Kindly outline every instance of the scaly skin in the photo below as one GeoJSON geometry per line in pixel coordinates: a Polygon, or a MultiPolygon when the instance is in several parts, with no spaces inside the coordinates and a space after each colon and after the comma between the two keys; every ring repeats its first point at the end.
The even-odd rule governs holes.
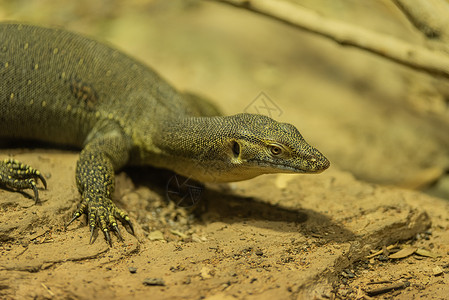
{"type": "MultiPolygon", "coordinates": [[[[310,173],[320,172],[329,167],[329,161],[317,150],[308,144],[293,125],[278,122],[265,116],[249,114],[240,114],[232,116],[221,116],[216,108],[205,100],[179,93],[150,69],[131,58],[110,47],[82,36],[58,29],[50,29],[27,25],[0,23],[0,138],[38,140],[55,144],[75,146],[82,149],[76,168],[76,181],[82,200],[71,221],[87,213],[91,232],[99,225],[109,243],[111,227],[118,233],[117,218],[124,220],[130,225],[129,217],[111,201],[114,188],[114,172],[126,165],[151,165],[168,169],[200,181],[223,182],[249,179],[262,174],[283,172],[310,173]]],[[[16,161],[6,160],[0,163],[0,184],[13,189],[33,188],[37,202],[36,179],[46,183],[40,172],[16,161]]]]}

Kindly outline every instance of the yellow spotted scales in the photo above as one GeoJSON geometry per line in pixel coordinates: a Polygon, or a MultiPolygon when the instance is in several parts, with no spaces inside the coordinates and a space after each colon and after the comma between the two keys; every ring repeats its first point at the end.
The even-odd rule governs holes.
{"type": "MultiPolygon", "coordinates": [[[[178,92],[149,68],[115,49],[97,41],[60,29],[52,29],[22,24],[4,23],[0,25],[0,139],[27,139],[76,147],[82,150],[76,168],[76,183],[81,196],[81,202],[70,222],[87,213],[91,233],[97,226],[104,232],[106,239],[110,243],[109,229],[115,230],[120,237],[116,219],[124,220],[131,226],[130,218],[112,202],[111,196],[114,190],[114,172],[126,165],[150,165],[172,170],[182,175],[204,182],[222,182],[244,180],[266,173],[317,173],[329,167],[329,162],[319,151],[308,144],[293,125],[278,122],[266,116],[244,113],[231,116],[222,116],[212,104],[200,98],[178,92]]],[[[46,187],[45,178],[36,170],[15,160],[8,159],[0,162],[0,184],[11,189],[33,189],[38,202],[37,180],[41,180],[46,187]]]]}

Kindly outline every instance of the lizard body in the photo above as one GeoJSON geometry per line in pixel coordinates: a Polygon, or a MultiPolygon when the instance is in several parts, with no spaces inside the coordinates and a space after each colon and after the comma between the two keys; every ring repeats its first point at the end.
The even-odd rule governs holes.
{"type": "MultiPolygon", "coordinates": [[[[114,172],[126,165],[149,165],[170,169],[180,174],[200,181],[222,182],[244,180],[263,174],[282,172],[316,173],[327,169],[330,163],[320,152],[308,144],[293,125],[278,122],[266,116],[247,114],[224,116],[210,103],[178,92],[152,70],[115,49],[91,39],[60,29],[51,29],[21,24],[5,23],[0,25],[0,138],[29,139],[82,148],[76,169],[76,181],[82,200],[71,221],[87,212],[91,232],[98,225],[110,243],[109,228],[119,231],[115,218],[129,219],[125,212],[117,208],[110,198],[114,189],[114,172]]],[[[37,199],[36,181],[40,179],[45,183],[43,176],[37,170],[13,160],[8,159],[0,163],[0,183],[14,189],[33,188],[37,199]]]]}

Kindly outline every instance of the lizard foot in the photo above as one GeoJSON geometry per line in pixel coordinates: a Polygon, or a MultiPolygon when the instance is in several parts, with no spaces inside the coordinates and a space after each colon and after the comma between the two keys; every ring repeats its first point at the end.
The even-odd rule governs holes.
{"type": "Polygon", "coordinates": [[[28,189],[26,188],[32,189],[34,193],[35,203],[37,204],[39,201],[37,185],[37,182],[39,179],[47,190],[47,184],[45,179],[41,173],[37,170],[14,159],[6,159],[0,162],[0,184],[12,189],[19,190],[28,189]]]}
{"type": "Polygon", "coordinates": [[[83,199],[73,216],[66,226],[66,228],[75,220],[86,213],[91,233],[90,240],[90,245],[94,240],[94,230],[98,227],[102,230],[106,239],[111,247],[112,243],[109,231],[111,227],[116,233],[119,239],[124,241],[117,224],[117,218],[128,225],[133,235],[134,233],[134,229],[129,217],[124,211],[118,208],[109,198],[87,193],[87,195],[83,195],[83,199]]]}

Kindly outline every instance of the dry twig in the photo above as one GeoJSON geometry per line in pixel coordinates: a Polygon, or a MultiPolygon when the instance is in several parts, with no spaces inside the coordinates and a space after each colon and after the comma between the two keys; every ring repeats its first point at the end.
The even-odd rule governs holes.
{"type": "Polygon", "coordinates": [[[367,51],[400,64],[422,72],[449,78],[449,58],[445,53],[434,51],[418,45],[411,44],[388,35],[382,34],[348,24],[322,16],[317,13],[288,2],[277,0],[214,0],[250,10],[275,19],[309,32],[325,37],[345,46],[350,46],[367,51]]]}
{"type": "Polygon", "coordinates": [[[390,292],[390,291],[404,289],[410,286],[410,282],[406,281],[405,282],[401,282],[393,284],[391,284],[381,287],[364,291],[370,296],[374,296],[390,292]]]}
{"type": "Polygon", "coordinates": [[[393,1],[415,27],[422,32],[429,38],[436,39],[440,39],[444,41],[449,41],[449,3],[443,0],[416,0],[412,1],[406,0],[393,0],[393,1]]]}

